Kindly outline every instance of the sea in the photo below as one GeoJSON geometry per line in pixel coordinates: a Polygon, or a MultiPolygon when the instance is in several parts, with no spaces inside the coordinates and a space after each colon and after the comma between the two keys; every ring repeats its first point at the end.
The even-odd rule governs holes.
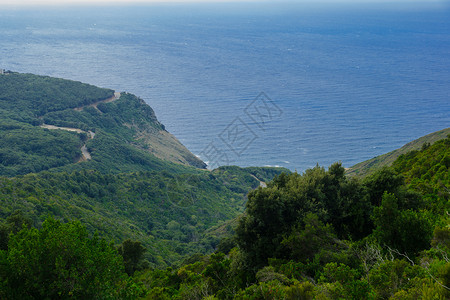
{"type": "Polygon", "coordinates": [[[0,68],[17,72],[40,74],[80,81],[138,95],[153,108],[159,120],[192,152],[214,168],[221,165],[256,166],[279,166],[302,172],[318,164],[325,167],[337,161],[347,167],[398,148],[416,138],[450,126],[450,5],[445,1],[409,1],[379,4],[362,1],[350,3],[334,2],[319,4],[313,2],[261,1],[260,2],[115,5],[0,7],[0,68]]]}

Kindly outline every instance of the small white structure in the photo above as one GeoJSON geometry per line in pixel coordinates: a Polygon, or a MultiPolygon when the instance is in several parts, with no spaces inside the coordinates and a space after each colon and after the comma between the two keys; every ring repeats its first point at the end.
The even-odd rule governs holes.
{"type": "Polygon", "coordinates": [[[6,72],[5,71],[4,69],[0,69],[0,75],[2,75],[6,72]]]}

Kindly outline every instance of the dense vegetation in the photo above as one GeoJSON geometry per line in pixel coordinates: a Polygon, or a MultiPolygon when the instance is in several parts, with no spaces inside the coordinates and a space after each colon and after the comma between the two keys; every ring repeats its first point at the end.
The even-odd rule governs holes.
{"type": "Polygon", "coordinates": [[[435,207],[437,213],[444,208],[438,204],[444,204],[448,201],[450,186],[450,175],[448,171],[450,164],[450,140],[447,138],[436,142],[431,147],[429,143],[424,144],[421,151],[411,151],[410,153],[400,156],[398,160],[393,164],[394,169],[403,174],[407,183],[410,184],[410,187],[424,195],[429,205],[435,207]]]}
{"type": "MultiPolygon", "coordinates": [[[[246,212],[238,219],[235,233],[219,241],[219,237],[200,236],[217,218],[228,219],[226,207],[218,206],[214,216],[214,207],[207,207],[201,192],[215,193],[213,197],[239,191],[244,186],[255,188],[259,182],[251,175],[273,176],[278,169],[224,167],[212,172],[174,177],[177,183],[157,179],[161,174],[141,173],[110,175],[87,171],[60,174],[44,173],[2,180],[3,203],[10,204],[9,216],[0,227],[1,247],[5,250],[0,251],[1,297],[40,298],[57,294],[63,298],[69,297],[174,299],[442,299],[450,297],[450,252],[448,154],[449,138],[400,157],[391,168],[384,168],[363,180],[344,176],[344,168],[339,164],[334,164],[327,170],[318,166],[301,174],[280,174],[265,188],[258,188],[249,193],[246,212]],[[208,255],[198,253],[187,258],[182,266],[162,268],[160,259],[170,257],[180,259],[182,255],[201,251],[205,253],[216,249],[215,253],[208,255]],[[133,241],[141,237],[132,233],[145,226],[149,240],[133,241]],[[173,193],[165,200],[160,186],[155,185],[164,181],[173,193]],[[97,236],[109,236],[122,243],[116,248],[97,236]],[[164,217],[156,206],[148,207],[143,204],[154,200],[159,207],[169,206],[164,217]],[[68,223],[64,224],[51,218],[40,224],[49,211],[68,223]],[[95,281],[104,278],[98,289],[93,289],[89,283],[95,281]],[[207,182],[218,181],[216,194],[207,182]],[[113,267],[105,269],[103,257],[107,257],[113,267]],[[77,221],[68,221],[72,217],[80,218],[87,228],[77,221]],[[87,214],[97,212],[97,220],[87,214]],[[97,235],[88,234],[94,229],[99,230],[97,235]],[[19,207],[25,214],[14,212],[19,207]],[[172,197],[180,194],[191,197],[172,197]],[[420,164],[427,164],[427,168],[420,168],[420,164]]],[[[236,211],[243,202],[241,197],[235,204],[236,211]]],[[[233,225],[226,222],[216,228],[233,225]]]]}
{"type": "Polygon", "coordinates": [[[27,124],[5,119],[0,119],[0,175],[9,176],[31,173],[71,164],[77,161],[80,156],[80,149],[82,142],[78,135],[70,132],[59,130],[51,131],[27,124]]]}
{"type": "Polygon", "coordinates": [[[277,168],[242,168],[231,166],[210,171],[193,168],[205,166],[172,137],[157,120],[152,109],[136,96],[125,93],[116,101],[85,106],[112,96],[113,91],[69,81],[33,75],[11,73],[0,78],[0,176],[0,229],[0,299],[323,299],[450,299],[450,177],[450,137],[399,156],[390,167],[381,168],[364,178],[347,177],[341,164],[333,164],[328,169],[318,166],[300,174],[277,168]],[[80,133],[40,128],[43,123],[61,127],[77,128],[80,133]],[[93,158],[80,163],[81,145],[86,145],[93,158]],[[260,181],[268,182],[267,187],[260,187],[260,181]]]}
{"type": "Polygon", "coordinates": [[[70,173],[53,173],[45,172],[13,178],[0,178],[0,214],[4,219],[19,210],[30,218],[33,225],[39,227],[49,214],[66,221],[76,219],[83,222],[90,232],[98,232],[101,236],[110,238],[118,243],[128,238],[140,241],[148,249],[146,256],[151,265],[160,267],[180,260],[187,255],[200,252],[204,253],[214,250],[220,240],[220,234],[203,235],[204,231],[235,217],[243,211],[246,193],[260,184],[251,174],[258,170],[257,176],[263,176],[261,180],[269,180],[269,176],[282,172],[275,168],[257,168],[243,169],[235,167],[224,167],[211,171],[177,175],[166,172],[138,172],[122,174],[103,174],[97,171],[82,171],[70,173]]]}
{"type": "Polygon", "coordinates": [[[114,95],[114,91],[109,89],[103,89],[87,84],[56,78],[44,76],[38,76],[31,74],[27,74],[11,73],[11,74],[0,76],[0,110],[9,112],[9,117],[15,120],[29,123],[35,125],[41,122],[39,117],[43,116],[50,112],[76,108],[85,105],[91,104],[101,100],[109,98],[114,95]]]}
{"type": "Polygon", "coordinates": [[[225,240],[219,247],[225,254],[218,251],[211,255],[194,257],[185,265],[175,270],[170,268],[164,270],[154,269],[137,273],[134,278],[143,283],[148,290],[146,299],[448,299],[450,295],[450,259],[449,177],[449,138],[400,157],[391,168],[384,168],[362,180],[345,177],[343,167],[335,163],[327,170],[318,166],[303,173],[277,176],[266,188],[257,189],[249,193],[246,212],[239,220],[234,238],[225,240]]]}
{"type": "Polygon", "coordinates": [[[10,237],[8,245],[8,251],[0,251],[0,272],[2,280],[0,284],[0,297],[8,299],[66,299],[70,298],[83,299],[134,299],[140,294],[139,288],[130,281],[125,271],[123,258],[112,244],[96,236],[90,237],[85,227],[79,222],[62,223],[50,217],[42,225],[40,230],[24,226],[22,230],[10,237]]]}
{"type": "MultiPolygon", "coordinates": [[[[0,254],[1,296],[8,298],[38,298],[56,293],[62,297],[174,299],[443,299],[449,298],[450,272],[450,245],[448,175],[449,138],[400,157],[391,168],[384,168],[363,180],[345,177],[341,164],[334,164],[327,170],[318,166],[301,174],[280,174],[265,188],[258,188],[249,193],[245,213],[238,219],[235,234],[221,240],[201,235],[218,217],[224,221],[230,218],[225,206],[211,207],[205,195],[213,192],[213,197],[239,192],[242,186],[255,187],[260,183],[251,175],[254,170],[258,176],[272,176],[277,169],[245,169],[229,167],[195,175],[181,174],[168,181],[168,174],[144,173],[109,175],[89,171],[56,174],[44,173],[10,179],[2,178],[2,203],[10,204],[9,216],[0,228],[2,250],[0,254]],[[180,267],[160,268],[184,255],[191,254],[180,267]],[[99,239],[99,235],[113,237],[119,246],[115,247],[99,239]],[[87,281],[95,282],[101,276],[106,282],[94,291],[87,281]],[[64,224],[51,218],[40,224],[49,211],[68,223],[64,224]],[[115,267],[106,271],[101,267],[105,255],[115,267]],[[161,181],[169,188],[170,194],[162,192],[161,181]],[[147,232],[141,236],[132,233],[144,228],[147,232]],[[215,249],[215,254],[193,254],[196,250],[205,253],[215,249]],[[80,219],[87,229],[76,221],[67,221],[73,217],[80,219]],[[17,207],[26,212],[24,217],[15,211],[17,207]],[[423,163],[429,164],[425,170],[418,167],[423,163]],[[217,181],[215,192],[210,181],[217,181]],[[98,229],[98,236],[87,233],[98,229]],[[44,254],[61,253],[50,258],[44,254]],[[33,274],[25,278],[22,272],[33,274]],[[147,207],[153,200],[156,206],[147,207]]],[[[233,207],[237,210],[244,200],[240,197],[233,207]]]]}

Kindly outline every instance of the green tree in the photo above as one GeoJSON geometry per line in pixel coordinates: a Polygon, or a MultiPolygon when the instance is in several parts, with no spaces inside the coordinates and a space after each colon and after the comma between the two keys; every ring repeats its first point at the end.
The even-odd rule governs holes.
{"type": "Polygon", "coordinates": [[[404,180],[403,176],[398,174],[390,168],[385,167],[365,179],[364,184],[368,191],[371,204],[375,206],[381,205],[382,197],[385,192],[397,194],[400,187],[404,184],[404,180]]]}
{"type": "Polygon", "coordinates": [[[373,217],[376,228],[374,234],[380,244],[384,244],[405,254],[412,255],[429,247],[431,240],[433,228],[431,222],[425,214],[410,210],[400,210],[398,207],[398,200],[394,194],[385,193],[382,198],[381,206],[374,209],[373,217]]]}
{"type": "Polygon", "coordinates": [[[20,231],[24,226],[30,229],[32,221],[19,210],[9,216],[4,223],[0,225],[0,250],[6,250],[8,245],[9,235],[12,233],[16,233],[20,231]]]}
{"type": "Polygon", "coordinates": [[[131,276],[135,271],[144,269],[144,268],[148,267],[148,262],[144,261],[144,255],[146,248],[138,241],[134,241],[127,239],[119,246],[118,251],[123,258],[126,273],[131,276]]]}
{"type": "Polygon", "coordinates": [[[0,270],[3,294],[2,296],[8,299],[64,299],[68,298],[91,299],[100,299],[120,297],[120,295],[133,295],[132,291],[127,292],[120,289],[131,289],[131,285],[123,284],[126,277],[121,256],[117,252],[113,245],[95,236],[90,238],[86,228],[78,221],[64,224],[52,218],[48,218],[42,225],[42,230],[24,227],[21,231],[16,234],[11,235],[8,246],[8,250],[0,252],[0,270]]]}
{"type": "Polygon", "coordinates": [[[286,228],[285,223],[285,203],[283,203],[281,192],[276,189],[258,189],[250,193],[248,197],[247,209],[246,214],[243,215],[237,228],[238,244],[243,249],[252,265],[259,266],[267,263],[267,258],[275,253],[282,237],[281,234],[286,228]]]}
{"type": "Polygon", "coordinates": [[[411,285],[411,279],[416,278],[417,280],[426,276],[424,271],[419,265],[412,266],[404,260],[395,259],[391,261],[387,260],[383,262],[371,270],[368,277],[368,280],[375,294],[376,299],[387,299],[394,295],[398,291],[411,285]]]}
{"type": "Polygon", "coordinates": [[[336,163],[331,165],[328,171],[318,166],[312,169],[308,169],[304,174],[300,175],[296,173],[288,175],[279,175],[267,188],[255,190],[249,193],[246,213],[241,219],[236,230],[238,246],[243,250],[251,264],[257,269],[266,264],[269,257],[282,257],[284,253],[280,244],[286,234],[290,232],[294,226],[304,226],[306,216],[310,213],[315,214],[322,223],[329,223],[336,228],[338,237],[346,237],[359,238],[369,234],[372,226],[369,216],[372,209],[362,184],[356,180],[349,180],[344,175],[344,169],[341,164],[336,163]]]}
{"type": "Polygon", "coordinates": [[[324,225],[315,214],[308,214],[304,221],[305,223],[304,228],[295,228],[290,235],[283,239],[282,244],[286,249],[288,258],[305,263],[313,260],[314,256],[320,251],[331,251],[336,250],[338,246],[337,243],[338,240],[331,225],[324,225]]]}
{"type": "Polygon", "coordinates": [[[368,282],[364,280],[359,279],[360,275],[357,271],[343,264],[331,263],[327,263],[324,267],[320,275],[319,282],[322,283],[333,283],[336,288],[334,291],[336,293],[333,298],[354,299],[369,299],[370,289],[368,282]]]}

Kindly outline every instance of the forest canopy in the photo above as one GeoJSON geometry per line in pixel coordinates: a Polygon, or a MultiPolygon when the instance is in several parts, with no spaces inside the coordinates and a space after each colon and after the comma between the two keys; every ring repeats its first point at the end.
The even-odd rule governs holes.
{"type": "Polygon", "coordinates": [[[320,165],[301,174],[280,174],[265,188],[259,188],[249,193],[245,212],[238,222],[235,235],[222,241],[218,249],[226,249],[224,254],[217,250],[213,255],[194,257],[189,263],[176,270],[149,270],[136,277],[148,288],[147,299],[252,299],[448,299],[450,295],[450,261],[449,174],[448,153],[450,136],[446,139],[400,157],[391,168],[384,167],[365,179],[346,178],[344,168],[338,163],[332,165],[326,170],[320,165]],[[419,168],[422,163],[426,164],[427,168],[419,168]]]}

